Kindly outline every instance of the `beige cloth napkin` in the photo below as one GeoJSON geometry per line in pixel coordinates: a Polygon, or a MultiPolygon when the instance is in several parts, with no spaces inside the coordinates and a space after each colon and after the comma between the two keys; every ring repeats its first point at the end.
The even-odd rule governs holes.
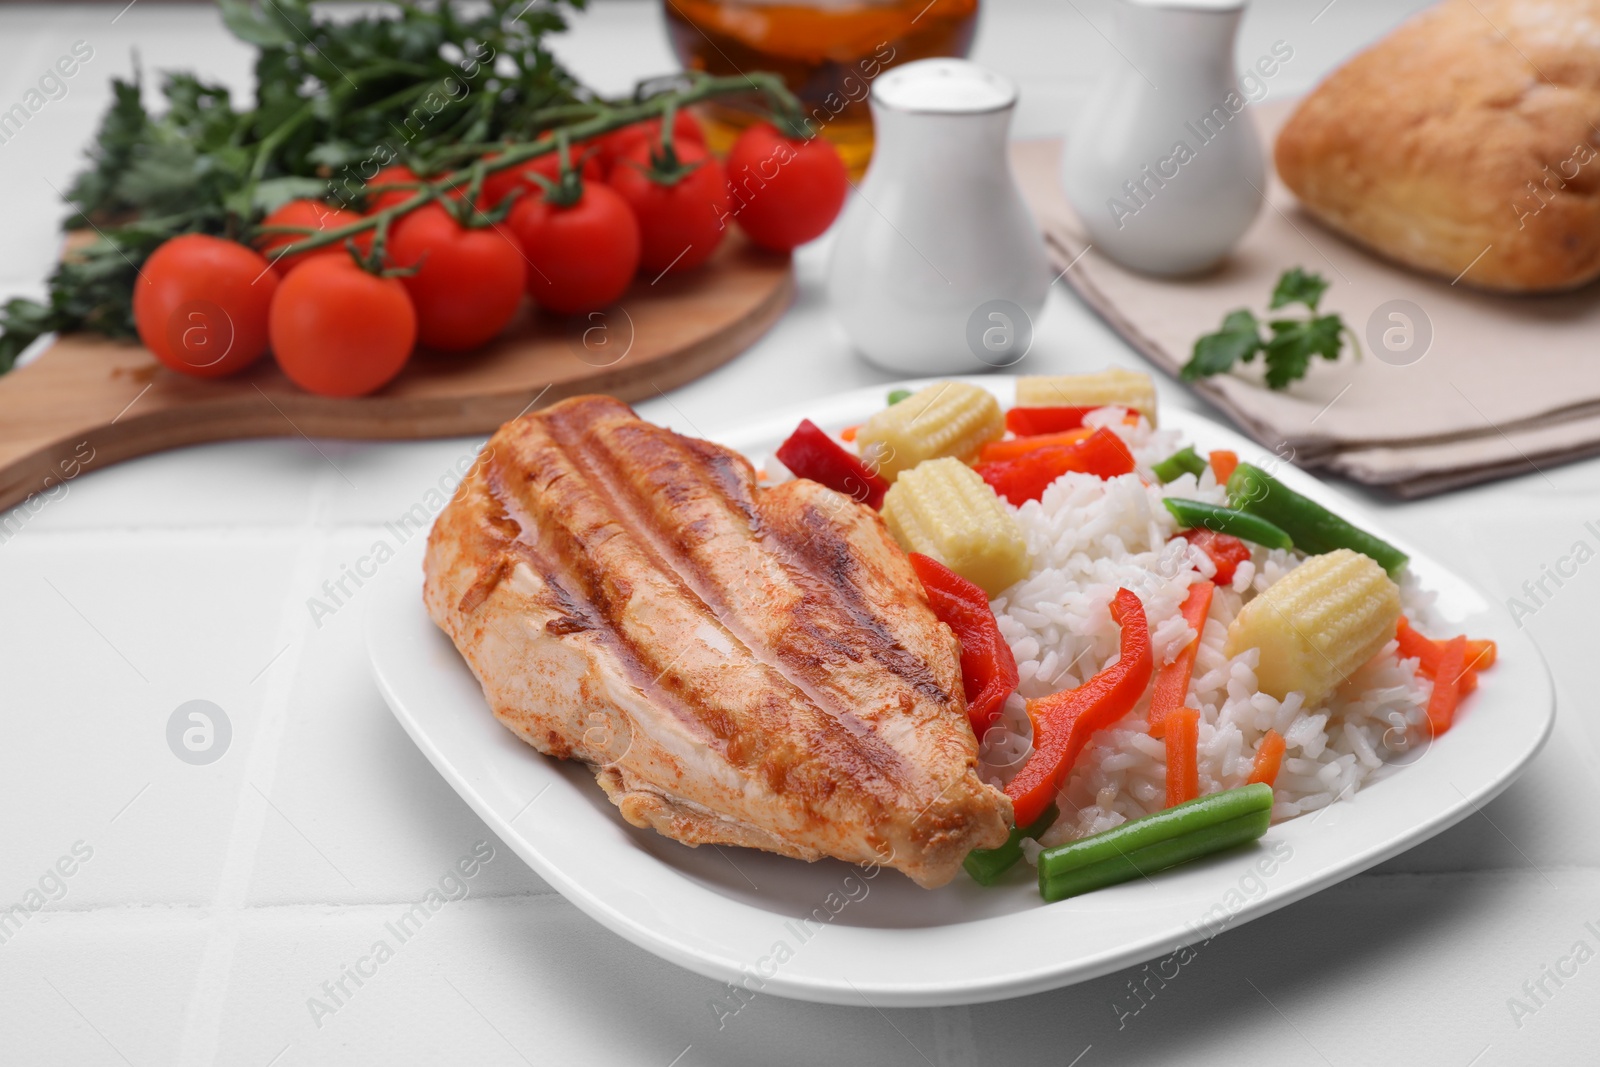
{"type": "MultiPolygon", "coordinates": [[[[1018,180],[1043,230],[1056,266],[1082,298],[1147,359],[1175,376],[1199,335],[1216,330],[1226,312],[1246,306],[1261,314],[1279,273],[1298,264],[1331,282],[1320,310],[1339,312],[1362,340],[1360,360],[1347,353],[1336,364],[1317,359],[1307,377],[1278,393],[1260,383],[1259,361],[1241,372],[1207,379],[1192,386],[1258,441],[1306,467],[1322,467],[1406,497],[1418,497],[1600,453],[1600,286],[1550,297],[1501,297],[1417,274],[1373,255],[1315,222],[1273,174],[1263,210],[1230,259],[1208,275],[1180,280],[1153,278],[1123,269],[1092,247],[1057,184],[1060,141],[1017,142],[1012,159],[1018,180]],[[1402,357],[1378,358],[1368,340],[1370,319],[1379,322],[1377,333],[1396,325],[1383,305],[1405,300],[1420,309],[1433,337],[1423,357],[1401,366],[1402,357]]],[[[1289,107],[1278,104],[1254,111],[1268,148],[1289,107]]]]}

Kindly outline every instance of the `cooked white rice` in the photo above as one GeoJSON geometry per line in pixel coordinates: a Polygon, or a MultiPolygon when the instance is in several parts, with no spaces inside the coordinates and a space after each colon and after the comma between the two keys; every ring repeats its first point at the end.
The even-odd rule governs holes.
{"type": "MultiPolygon", "coordinates": [[[[1179,612],[1191,583],[1216,574],[1209,557],[1176,537],[1177,525],[1160,501],[1166,495],[1224,503],[1225,494],[1208,469],[1198,481],[1190,474],[1162,487],[1148,468],[1183,446],[1176,432],[1123,425],[1120,410],[1109,409],[1091,414],[1089,423],[1109,426],[1130,445],[1140,472],[1105,481],[1091,475],[1065,474],[1036,501],[1013,509],[1028,538],[1032,572],[991,605],[1017,660],[1020,687],[983,743],[984,777],[998,785],[1010,779],[1031,751],[1031,728],[1023,701],[1078,686],[1118,658],[1120,631],[1108,608],[1119,586],[1138,593],[1148,618],[1156,667],[1167,664],[1194,636],[1179,612]]],[[[1392,643],[1321,706],[1307,708],[1293,692],[1282,703],[1257,689],[1255,649],[1229,659],[1222,651],[1228,625],[1244,604],[1301,562],[1294,553],[1255,547],[1253,559],[1240,564],[1231,586],[1217,588],[1196,658],[1189,704],[1200,711],[1198,768],[1201,794],[1246,784],[1257,747],[1269,728],[1282,735],[1287,745],[1275,787],[1274,819],[1283,819],[1324,807],[1353,792],[1388,763],[1414,752],[1422,737],[1431,682],[1418,675],[1416,660],[1397,660],[1392,643]]],[[[1165,806],[1165,747],[1147,734],[1148,693],[1128,716],[1093,737],[1064,788],[1059,822],[1041,838],[1045,846],[1102,831],[1165,806]]],[[[1410,619],[1426,627],[1431,599],[1408,579],[1401,586],[1402,607],[1410,619]]]]}

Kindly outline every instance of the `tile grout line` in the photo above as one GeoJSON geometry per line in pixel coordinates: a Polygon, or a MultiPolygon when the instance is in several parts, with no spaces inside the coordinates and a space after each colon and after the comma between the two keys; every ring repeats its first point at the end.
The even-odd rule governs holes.
{"type": "Polygon", "coordinates": [[[329,542],[329,531],[318,522],[328,512],[336,485],[334,473],[324,468],[315,481],[302,529],[306,534],[296,557],[272,646],[290,646],[267,679],[260,710],[239,783],[234,816],[214,896],[208,909],[210,930],[188,1000],[176,1064],[199,1067],[216,1063],[241,924],[265,825],[273,816],[270,806],[255,795],[256,787],[271,791],[288,726],[290,697],[298,675],[297,666],[309,638],[302,592],[314,583],[329,542]]]}

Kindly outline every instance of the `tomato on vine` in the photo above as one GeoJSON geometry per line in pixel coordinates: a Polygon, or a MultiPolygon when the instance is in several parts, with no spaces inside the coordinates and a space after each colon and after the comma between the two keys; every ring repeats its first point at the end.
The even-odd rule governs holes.
{"type": "Polygon", "coordinates": [[[365,190],[368,200],[367,210],[369,214],[411,199],[419,190],[413,184],[422,180],[411,168],[397,163],[379,170],[366,184],[365,190]]]}
{"type": "Polygon", "coordinates": [[[842,209],[848,188],[848,174],[836,148],[820,136],[807,139],[784,136],[772,123],[760,122],[749,127],[738,137],[725,162],[733,199],[733,216],[742,230],[758,245],[778,251],[788,251],[823,234],[842,209]]]}
{"type": "MultiPolygon", "coordinates": [[[[331,254],[344,255],[348,252],[339,244],[330,244],[305,252],[280,257],[273,255],[274,250],[294,244],[318,233],[340,228],[360,220],[362,216],[355,212],[335,207],[314,199],[299,199],[288,202],[265,217],[260,227],[292,227],[315,231],[310,234],[264,234],[255,242],[258,249],[266,256],[281,277],[313,258],[331,254]]],[[[358,247],[365,251],[371,246],[372,234],[364,231],[355,238],[358,247]]]]}
{"type": "Polygon", "coordinates": [[[417,336],[417,318],[406,289],[398,279],[373,274],[347,254],[319,257],[291,273],[280,285],[270,307],[270,335],[275,359],[287,377],[306,391],[329,397],[354,397],[373,392],[392,380],[406,364],[417,336]]]}
{"type": "Polygon", "coordinates": [[[400,279],[416,308],[418,338],[422,344],[441,350],[461,351],[478,347],[498,335],[515,315],[524,293],[526,268],[522,251],[497,222],[493,222],[463,202],[434,201],[397,219],[388,234],[386,250],[395,268],[414,270],[400,279]],[[468,218],[472,225],[464,225],[457,216],[468,218]]]}
{"type": "Polygon", "coordinates": [[[694,142],[675,140],[664,146],[659,142],[640,142],[619,161],[608,181],[630,206],[639,222],[641,238],[640,268],[646,274],[689,271],[709,259],[723,239],[730,206],[728,189],[721,164],[694,142]]]}
{"type": "MultiPolygon", "coordinates": [[[[538,179],[554,184],[559,180],[561,168],[558,151],[486,176],[481,186],[478,206],[485,209],[496,207],[515,191],[520,191],[521,199],[536,198],[544,192],[545,187],[538,179]]],[[[603,167],[596,148],[573,144],[571,151],[573,159],[582,159],[582,177],[590,181],[600,181],[603,176],[603,167]]],[[[498,153],[483,157],[486,163],[499,158],[498,153]]]]}
{"type": "MultiPolygon", "coordinates": [[[[596,138],[597,155],[606,175],[610,174],[619,162],[640,144],[660,142],[662,125],[660,117],[635,123],[596,138]]],[[[704,131],[693,115],[683,110],[677,110],[671,127],[674,141],[686,141],[704,147],[704,131]]]]}
{"type": "Polygon", "coordinates": [[[613,189],[602,183],[586,181],[569,170],[563,180],[538,196],[523,199],[511,211],[507,224],[519,241],[528,260],[527,291],[541,306],[564,315],[600,310],[614,303],[626,290],[639,265],[641,245],[639,225],[626,201],[613,189]]]}
{"type": "Polygon", "coordinates": [[[132,305],[136,329],[143,344],[169,369],[206,379],[226,375],[250,365],[267,350],[269,308],[280,280],[264,256],[236,242],[199,234],[187,234],[167,240],[147,259],[133,286],[132,305]]]}

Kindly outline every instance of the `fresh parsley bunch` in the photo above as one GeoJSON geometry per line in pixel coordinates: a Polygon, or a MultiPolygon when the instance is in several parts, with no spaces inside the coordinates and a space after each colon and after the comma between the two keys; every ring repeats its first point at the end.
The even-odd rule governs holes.
{"type": "Polygon", "coordinates": [[[1182,368],[1181,377],[1188,382],[1229,371],[1238,362],[1251,363],[1259,354],[1264,358],[1266,384],[1277,391],[1306,375],[1314,355],[1334,362],[1340,357],[1346,337],[1359,355],[1359,346],[1354,335],[1337,313],[1317,315],[1320,299],[1330,285],[1323,277],[1297,266],[1281,274],[1272,294],[1269,311],[1300,304],[1309,312],[1303,317],[1270,319],[1264,322],[1248,309],[1239,309],[1226,315],[1219,330],[1196,339],[1191,359],[1182,368]]]}

